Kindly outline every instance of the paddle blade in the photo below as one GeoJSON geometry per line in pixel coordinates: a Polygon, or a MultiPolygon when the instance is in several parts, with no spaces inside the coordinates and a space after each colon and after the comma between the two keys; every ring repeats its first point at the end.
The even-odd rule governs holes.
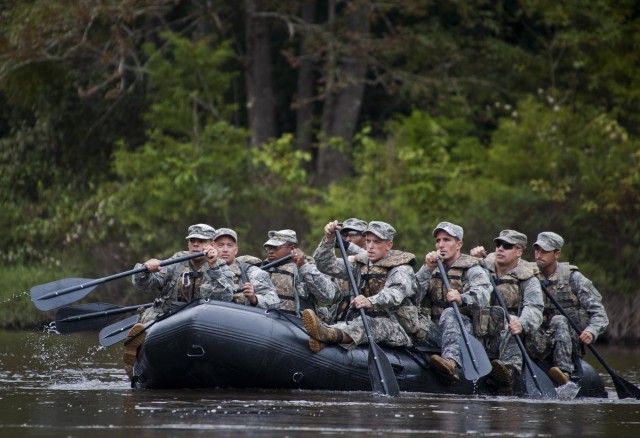
{"type": "Polygon", "coordinates": [[[638,387],[614,373],[612,373],[611,376],[619,399],[629,398],[633,398],[640,399],[640,390],[638,387]]]}
{"type": "Polygon", "coordinates": [[[92,285],[85,287],[81,286],[96,281],[92,279],[80,278],[67,278],[32,287],[30,291],[31,300],[38,309],[42,311],[47,311],[73,302],[82,299],[98,285],[92,285]],[[79,289],[69,292],[63,291],[75,288],[79,289]]]}
{"type": "Polygon", "coordinates": [[[558,394],[553,383],[545,372],[538,366],[532,362],[530,364],[533,369],[533,373],[529,368],[529,367],[525,362],[523,372],[524,370],[523,377],[526,391],[525,396],[533,398],[544,398],[555,399],[559,398],[558,394]]]}
{"type": "Polygon", "coordinates": [[[89,303],[75,306],[63,307],[57,311],[55,321],[56,330],[62,334],[76,333],[77,332],[101,329],[119,316],[118,314],[108,315],[97,315],[90,318],[85,317],[102,312],[121,308],[115,304],[101,303],[89,303]]]}
{"type": "Polygon", "coordinates": [[[139,317],[138,315],[134,315],[110,325],[102,329],[99,334],[99,341],[102,346],[110,346],[124,340],[127,336],[130,329],[138,322],[139,317]]]}
{"type": "Polygon", "coordinates": [[[473,381],[490,373],[492,368],[490,361],[482,344],[474,337],[468,334],[467,339],[469,343],[466,345],[464,339],[460,339],[461,344],[460,347],[461,359],[462,363],[461,365],[465,379],[473,381]]]}
{"type": "Polygon", "coordinates": [[[372,390],[374,393],[386,395],[394,397],[398,396],[400,392],[398,383],[389,360],[383,350],[375,343],[370,343],[369,348],[368,367],[370,380],[372,385],[372,390]]]}

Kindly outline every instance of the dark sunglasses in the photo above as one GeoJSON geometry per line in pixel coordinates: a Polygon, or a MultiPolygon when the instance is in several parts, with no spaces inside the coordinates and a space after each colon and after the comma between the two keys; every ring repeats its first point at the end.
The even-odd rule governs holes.
{"type": "Polygon", "coordinates": [[[501,247],[506,250],[510,250],[514,248],[515,245],[513,244],[502,241],[496,241],[496,249],[501,247]]]}
{"type": "Polygon", "coordinates": [[[357,231],[343,231],[342,233],[341,231],[341,236],[344,237],[352,237],[362,234],[357,231]]]}

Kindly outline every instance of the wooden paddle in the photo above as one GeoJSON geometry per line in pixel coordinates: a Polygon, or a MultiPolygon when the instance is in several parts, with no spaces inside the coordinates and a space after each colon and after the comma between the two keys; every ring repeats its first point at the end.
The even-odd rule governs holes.
{"type": "MultiPolygon", "coordinates": [[[[146,267],[142,267],[98,279],[69,278],[58,280],[31,288],[30,293],[31,299],[36,307],[42,311],[46,311],[69,304],[84,297],[96,287],[107,282],[146,271],[146,267]]],[[[200,252],[166,260],[160,262],[160,266],[165,266],[204,256],[206,252],[200,252]]]]}
{"type": "MultiPolygon", "coordinates": [[[[376,343],[369,326],[364,309],[360,308],[359,310],[364,329],[368,339],[369,352],[368,359],[368,370],[373,392],[383,394],[394,397],[398,396],[400,391],[398,383],[392,367],[385,353],[376,343]]],[[[359,291],[350,266],[340,232],[336,230],[336,237],[345,267],[348,274],[351,287],[351,292],[353,297],[358,295],[359,291]]]]}
{"type": "MultiPolygon", "coordinates": [[[[614,370],[610,367],[592,344],[586,344],[586,345],[603,366],[610,375],[614,384],[619,399],[630,398],[640,399],[640,390],[637,386],[626,380],[614,372],[614,370]]],[[[578,335],[582,332],[578,325],[570,318],[564,309],[553,295],[548,290],[543,282],[541,282],[542,289],[545,294],[554,305],[567,320],[578,335]]]]}
{"type": "MultiPolygon", "coordinates": [[[[461,329],[463,345],[460,346],[461,360],[461,365],[464,375],[467,380],[476,380],[490,373],[492,369],[491,363],[483,346],[477,339],[468,333],[464,325],[457,303],[452,300],[451,304],[461,329]]],[[[436,262],[446,289],[451,289],[447,274],[441,259],[437,257],[436,262]]]]}
{"type": "MultiPolygon", "coordinates": [[[[537,365],[533,362],[527,353],[522,341],[519,335],[513,335],[514,338],[523,356],[524,368],[524,379],[527,396],[534,398],[540,397],[545,398],[559,398],[553,383],[544,371],[537,365]]],[[[503,298],[497,289],[493,276],[487,271],[489,277],[493,288],[493,293],[505,313],[507,324],[510,320],[510,316],[503,298]]]]}
{"type": "Polygon", "coordinates": [[[57,311],[55,319],[55,327],[58,332],[62,334],[76,333],[81,331],[96,330],[100,329],[115,319],[122,314],[139,310],[139,309],[151,307],[153,303],[124,307],[106,303],[88,303],[74,306],[63,307],[57,311]]]}

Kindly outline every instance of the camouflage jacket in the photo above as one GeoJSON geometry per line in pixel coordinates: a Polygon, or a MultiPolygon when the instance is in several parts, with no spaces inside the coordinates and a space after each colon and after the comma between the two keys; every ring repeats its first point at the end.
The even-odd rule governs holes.
{"type": "MultiPolygon", "coordinates": [[[[413,268],[406,261],[399,265],[391,267],[387,272],[383,288],[376,287],[376,293],[368,297],[373,306],[373,311],[393,311],[402,305],[411,305],[410,299],[416,295],[418,287],[413,268]]],[[[334,243],[323,238],[315,252],[316,262],[320,271],[328,275],[345,280],[349,278],[347,270],[343,260],[336,258],[334,250],[334,243]]],[[[361,277],[371,268],[378,266],[383,267],[390,257],[398,257],[404,260],[416,260],[412,254],[392,250],[388,256],[369,265],[364,252],[354,257],[350,262],[351,268],[359,288],[365,289],[367,285],[362,282],[361,277]],[[411,257],[402,257],[406,255],[411,257]]]]}
{"type": "Polygon", "coordinates": [[[495,280],[496,284],[505,283],[516,283],[521,303],[519,306],[519,310],[516,315],[523,328],[524,333],[531,333],[541,325],[543,318],[543,313],[544,305],[541,286],[539,281],[536,276],[538,270],[535,264],[521,259],[515,268],[499,278],[496,273],[495,262],[495,257],[486,257],[485,259],[481,259],[481,263],[489,272],[495,280]]]}
{"type": "MultiPolygon", "coordinates": [[[[589,279],[579,272],[578,268],[567,263],[559,263],[556,271],[547,279],[541,271],[539,275],[540,281],[547,284],[547,289],[558,301],[573,321],[583,330],[587,330],[594,336],[594,340],[605,331],[609,323],[608,317],[602,302],[602,296],[589,279]]],[[[553,316],[560,313],[556,307],[545,295],[545,307],[544,314],[547,321],[553,316]]]]}
{"type": "MultiPolygon", "coordinates": [[[[235,288],[232,280],[233,274],[224,262],[213,269],[205,262],[196,270],[190,260],[164,266],[160,272],[143,272],[135,274],[132,279],[132,283],[137,289],[153,293],[159,298],[167,302],[186,302],[199,298],[231,302],[235,288]]],[[[172,259],[190,254],[186,250],[173,254],[172,259]]],[[[140,263],[135,265],[135,270],[145,265],[140,263]]]]}
{"type": "MultiPolygon", "coordinates": [[[[258,301],[256,307],[264,308],[268,310],[273,309],[278,307],[280,303],[275,287],[271,281],[269,274],[258,267],[261,262],[258,258],[247,256],[242,256],[237,258],[229,267],[234,274],[233,281],[237,289],[241,288],[243,283],[247,281],[253,285],[255,294],[258,301]]],[[[234,302],[241,304],[245,304],[245,298],[243,292],[236,292],[234,295],[234,302]]]]}
{"type": "MultiPolygon", "coordinates": [[[[470,310],[489,306],[492,287],[487,273],[479,264],[476,258],[463,254],[453,263],[450,269],[451,274],[455,272],[455,278],[448,277],[451,287],[457,290],[461,295],[463,306],[470,310]]],[[[434,320],[438,319],[443,307],[447,306],[447,303],[437,302],[446,300],[446,292],[437,266],[433,272],[424,264],[417,273],[416,277],[420,287],[420,295],[415,299],[421,308],[421,312],[431,312],[434,320]]]]}

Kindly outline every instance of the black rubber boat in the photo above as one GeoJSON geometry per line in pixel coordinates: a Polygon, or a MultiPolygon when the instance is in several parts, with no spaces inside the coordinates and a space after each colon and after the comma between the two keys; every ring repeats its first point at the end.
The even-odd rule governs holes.
{"type": "MultiPolygon", "coordinates": [[[[133,388],[263,388],[352,391],[371,391],[368,369],[369,349],[365,346],[347,350],[339,346],[330,346],[317,353],[309,351],[305,329],[300,320],[276,311],[266,312],[260,309],[228,303],[210,301],[181,310],[166,319],[158,321],[149,328],[134,365],[133,388]]],[[[444,381],[429,367],[430,352],[393,348],[383,348],[392,364],[401,391],[443,394],[474,395],[493,395],[492,390],[485,377],[473,382],[462,379],[452,384],[444,381]]],[[[598,372],[585,361],[579,360],[572,380],[581,387],[576,397],[608,397],[598,372]]],[[[522,382],[515,381],[514,394],[522,394],[522,382]]]]}

